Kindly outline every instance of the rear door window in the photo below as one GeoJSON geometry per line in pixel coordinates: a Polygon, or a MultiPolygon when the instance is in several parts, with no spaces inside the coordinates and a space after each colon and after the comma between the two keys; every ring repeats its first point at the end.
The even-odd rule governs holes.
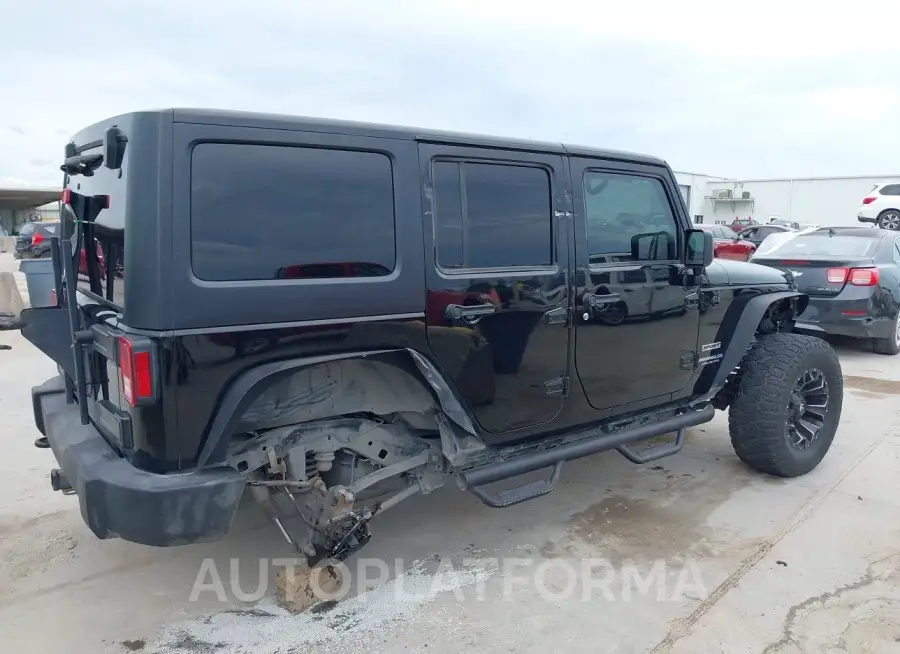
{"type": "Polygon", "coordinates": [[[386,276],[394,270],[396,257],[393,183],[391,159],[382,153],[324,148],[246,144],[204,143],[194,147],[191,164],[191,261],[195,276],[206,281],[233,281],[386,276]]]}
{"type": "Polygon", "coordinates": [[[891,184],[883,187],[880,191],[880,195],[900,196],[900,184],[891,184]]]}
{"type": "Polygon", "coordinates": [[[536,166],[489,164],[460,161],[437,161],[433,164],[435,185],[435,219],[437,262],[444,270],[491,268],[543,267],[553,265],[552,206],[550,179],[546,170],[536,166]]]}

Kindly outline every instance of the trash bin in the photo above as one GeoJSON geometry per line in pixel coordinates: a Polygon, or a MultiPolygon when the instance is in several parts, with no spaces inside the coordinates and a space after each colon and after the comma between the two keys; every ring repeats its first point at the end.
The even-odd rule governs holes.
{"type": "Polygon", "coordinates": [[[25,259],[20,262],[19,271],[25,274],[30,307],[44,307],[53,306],[51,294],[55,287],[55,279],[52,259],[48,258],[41,259],[25,259]]]}

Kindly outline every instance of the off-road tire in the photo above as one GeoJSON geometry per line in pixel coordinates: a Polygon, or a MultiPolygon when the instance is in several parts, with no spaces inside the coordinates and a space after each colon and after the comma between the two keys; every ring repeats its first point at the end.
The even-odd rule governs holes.
{"type": "Polygon", "coordinates": [[[872,339],[872,346],[875,353],[887,355],[897,355],[900,351],[900,315],[898,315],[894,325],[894,333],[891,337],[885,338],[880,338],[872,339]]]}
{"type": "Polygon", "coordinates": [[[841,367],[836,354],[827,342],[819,338],[789,333],[780,333],[762,337],[752,348],[742,365],[740,383],[734,399],[729,408],[729,430],[733,447],[740,460],[753,469],[773,476],[789,478],[801,476],[813,470],[822,460],[830,448],[840,420],[843,395],[843,380],[841,367]],[[828,386],[829,395],[825,418],[815,440],[804,450],[795,448],[790,442],[788,432],[789,406],[793,392],[802,375],[813,369],[821,371],[828,386]]]}

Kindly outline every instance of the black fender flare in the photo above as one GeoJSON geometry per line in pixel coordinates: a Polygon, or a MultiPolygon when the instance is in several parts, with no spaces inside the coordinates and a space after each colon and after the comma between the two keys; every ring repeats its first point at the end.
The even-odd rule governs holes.
{"type": "Polygon", "coordinates": [[[400,353],[412,359],[423,380],[432,389],[443,412],[461,428],[473,436],[477,435],[472,419],[452,389],[430,358],[410,348],[361,351],[291,359],[262,364],[246,370],[233,379],[217,404],[216,412],[203,443],[197,462],[198,467],[220,464],[226,460],[229,437],[243,414],[270,385],[289,377],[301,369],[320,364],[346,360],[375,357],[400,353]]]}
{"type": "MultiPolygon", "coordinates": [[[[738,294],[731,303],[717,331],[716,342],[720,344],[718,350],[722,355],[718,361],[704,365],[694,387],[694,396],[706,396],[719,390],[725,383],[729,375],[740,363],[745,354],[755,341],[759,325],[771,305],[786,299],[799,298],[801,303],[800,312],[804,311],[809,296],[796,291],[785,291],[771,292],[761,291],[752,293],[738,294]]],[[[698,355],[701,360],[706,356],[715,356],[716,351],[703,352],[702,347],[698,355]]]]}

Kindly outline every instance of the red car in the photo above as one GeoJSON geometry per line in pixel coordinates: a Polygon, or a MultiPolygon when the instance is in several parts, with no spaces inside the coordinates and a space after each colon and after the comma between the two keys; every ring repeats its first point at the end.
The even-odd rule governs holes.
{"type": "Polygon", "coordinates": [[[759,223],[751,218],[742,218],[736,217],[730,226],[732,231],[739,232],[750,227],[757,226],[759,223]]]}
{"type": "Polygon", "coordinates": [[[719,258],[747,261],[756,250],[756,246],[748,240],[741,239],[729,226],[723,225],[712,225],[696,224],[695,228],[711,231],[714,239],[714,257],[719,258]]]}

